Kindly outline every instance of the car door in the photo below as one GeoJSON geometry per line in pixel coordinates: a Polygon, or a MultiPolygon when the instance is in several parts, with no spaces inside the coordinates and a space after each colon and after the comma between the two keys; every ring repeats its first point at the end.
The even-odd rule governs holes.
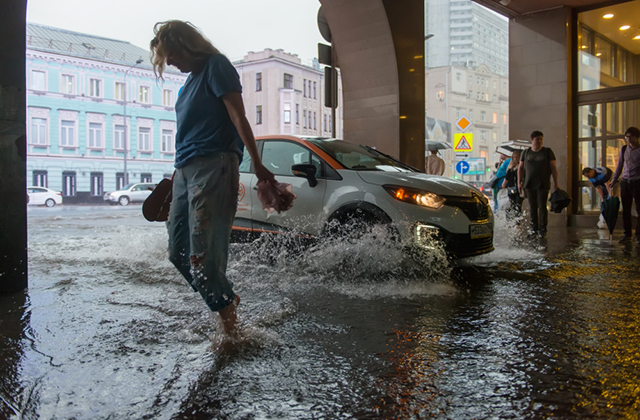
{"type": "Polygon", "coordinates": [[[44,204],[47,197],[46,196],[46,190],[39,188],[30,188],[28,189],[29,199],[29,204],[34,205],[42,205],[44,204]]]}
{"type": "Polygon", "coordinates": [[[250,193],[254,175],[251,170],[252,166],[251,158],[246,148],[245,147],[244,155],[239,167],[239,182],[238,201],[236,213],[234,221],[234,229],[239,230],[245,230],[249,231],[252,229],[251,212],[251,203],[252,197],[250,193]]]}
{"type": "Polygon", "coordinates": [[[322,176],[323,161],[303,144],[290,140],[264,140],[261,153],[263,165],[274,174],[277,181],[281,183],[287,183],[293,185],[293,193],[297,196],[291,209],[279,214],[275,212],[269,213],[262,208],[262,204],[257,195],[257,179],[254,175],[251,181],[251,213],[254,229],[263,229],[269,231],[291,230],[316,235],[321,232],[321,222],[326,219],[322,215],[324,204],[324,198],[327,182],[322,176]],[[317,185],[310,187],[308,179],[294,176],[291,168],[293,164],[312,163],[316,168],[317,185]]]}

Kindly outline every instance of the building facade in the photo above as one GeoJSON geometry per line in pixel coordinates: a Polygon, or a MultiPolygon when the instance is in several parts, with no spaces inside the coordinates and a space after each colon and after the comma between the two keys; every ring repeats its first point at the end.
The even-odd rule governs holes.
{"type": "Polygon", "coordinates": [[[102,202],[103,193],[124,186],[125,126],[128,182],[156,182],[173,174],[174,138],[176,130],[174,103],[186,77],[178,72],[170,70],[164,74],[164,81],[157,82],[149,61],[149,51],[124,42],[28,23],[26,56],[27,106],[27,183],[51,188],[63,192],[63,203],[102,202]]]}
{"type": "Polygon", "coordinates": [[[491,72],[503,75],[508,75],[508,20],[494,12],[487,9],[470,0],[427,0],[425,4],[425,26],[426,34],[431,34],[435,36],[425,42],[425,66],[429,68],[451,66],[449,65],[472,67],[482,64],[487,65],[491,72]]]}
{"type": "MultiPolygon", "coordinates": [[[[256,136],[275,134],[318,136],[331,136],[333,123],[331,108],[325,106],[325,81],[324,72],[316,60],[313,67],[303,65],[297,55],[278,50],[266,49],[260,52],[250,52],[240,61],[233,63],[240,75],[243,88],[243,96],[247,117],[256,136]]],[[[336,112],[336,137],[341,138],[343,133],[342,120],[342,99],[339,100],[336,112]]],[[[342,97],[340,78],[338,78],[338,98],[342,97]]]]}
{"type": "MultiPolygon", "coordinates": [[[[495,150],[500,143],[509,140],[509,82],[506,76],[493,73],[487,65],[482,64],[474,68],[451,66],[427,69],[425,73],[426,101],[427,116],[437,119],[450,122],[453,133],[463,133],[455,124],[464,115],[472,124],[464,131],[472,134],[473,149],[469,157],[485,159],[486,168],[493,169],[498,159],[495,150]]],[[[445,176],[457,176],[463,179],[482,181],[487,180],[491,173],[486,171],[484,175],[464,176],[455,173],[456,158],[453,149],[441,152],[446,163],[445,176]]]]}

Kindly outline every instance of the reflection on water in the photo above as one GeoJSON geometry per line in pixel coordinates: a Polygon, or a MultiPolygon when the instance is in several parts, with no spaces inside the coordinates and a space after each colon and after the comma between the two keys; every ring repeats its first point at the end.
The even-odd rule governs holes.
{"type": "Polygon", "coordinates": [[[356,241],[326,241],[300,249],[293,246],[294,238],[262,239],[253,244],[233,245],[229,274],[242,301],[239,309],[243,332],[239,343],[226,342],[201,301],[167,261],[165,227],[143,221],[139,207],[29,209],[30,294],[0,297],[0,418],[152,418],[157,419],[343,418],[636,418],[640,408],[640,304],[639,251],[635,245],[620,246],[601,240],[598,230],[553,231],[547,240],[530,242],[499,217],[493,253],[451,264],[437,252],[417,258],[376,231],[356,241]]]}

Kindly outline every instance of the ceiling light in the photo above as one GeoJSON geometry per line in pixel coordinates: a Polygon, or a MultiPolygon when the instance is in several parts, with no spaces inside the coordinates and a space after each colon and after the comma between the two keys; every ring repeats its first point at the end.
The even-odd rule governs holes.
{"type": "Polygon", "coordinates": [[[630,29],[630,25],[624,25],[619,28],[621,30],[626,30],[630,29]]]}
{"type": "Polygon", "coordinates": [[[603,18],[608,19],[613,18],[614,16],[614,14],[610,13],[608,13],[604,15],[603,18]]]}
{"type": "Polygon", "coordinates": [[[596,53],[596,57],[597,55],[598,57],[602,55],[602,53],[596,53]]]}
{"type": "Polygon", "coordinates": [[[588,48],[587,45],[582,45],[581,48],[584,49],[588,48]]]}
{"type": "Polygon", "coordinates": [[[636,40],[640,40],[640,35],[637,35],[632,39],[636,40]]]}

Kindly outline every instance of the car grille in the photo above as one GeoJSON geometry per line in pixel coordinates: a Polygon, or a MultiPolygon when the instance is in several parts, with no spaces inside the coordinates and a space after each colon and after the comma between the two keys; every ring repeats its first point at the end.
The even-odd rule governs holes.
{"type": "Polygon", "coordinates": [[[480,238],[476,239],[471,239],[469,234],[453,234],[447,232],[444,237],[445,249],[448,253],[458,258],[468,257],[485,253],[492,251],[494,249],[493,244],[493,237],[480,238]]]}
{"type": "Polygon", "coordinates": [[[478,194],[474,193],[473,193],[471,197],[446,196],[445,206],[457,207],[472,221],[476,222],[478,221],[487,220],[489,216],[489,207],[478,194]]]}

